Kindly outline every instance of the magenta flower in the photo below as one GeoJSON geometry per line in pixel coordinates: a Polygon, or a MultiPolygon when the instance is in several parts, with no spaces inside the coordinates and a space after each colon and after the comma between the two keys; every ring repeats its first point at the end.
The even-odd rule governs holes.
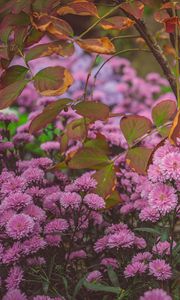
{"type": "Polygon", "coordinates": [[[78,193],[72,192],[73,193],[69,192],[63,192],[65,193],[61,193],[60,199],[59,201],[61,205],[65,208],[71,207],[72,208],[77,208],[75,209],[79,208],[79,206],[82,200],[80,195],[78,193]]]}
{"type": "Polygon", "coordinates": [[[15,266],[11,268],[8,274],[8,276],[5,281],[6,283],[6,288],[10,290],[11,289],[18,289],[21,282],[22,282],[23,278],[23,272],[22,268],[18,266],[15,266]]]}
{"type": "Polygon", "coordinates": [[[45,151],[48,152],[55,150],[57,151],[60,150],[60,143],[56,141],[50,141],[46,142],[42,144],[41,144],[40,148],[45,151]]]}
{"type": "Polygon", "coordinates": [[[91,209],[96,210],[105,208],[105,203],[104,199],[96,194],[92,193],[91,193],[89,194],[88,194],[84,197],[83,202],[91,209]]]}
{"type": "Polygon", "coordinates": [[[25,214],[21,213],[22,214],[17,214],[11,217],[7,224],[6,225],[6,231],[8,235],[14,239],[20,239],[28,236],[33,230],[34,224],[35,224],[32,218],[29,216],[25,214]]]}
{"type": "Polygon", "coordinates": [[[108,236],[105,236],[97,240],[94,246],[94,248],[95,252],[99,253],[106,249],[108,240],[108,236]]]}
{"type": "Polygon", "coordinates": [[[131,248],[134,243],[135,235],[129,230],[123,229],[125,230],[123,230],[119,232],[113,233],[115,234],[111,234],[108,236],[107,247],[110,248],[120,248],[118,247],[127,248],[131,248]]]}
{"type": "Polygon", "coordinates": [[[157,259],[152,261],[149,263],[149,270],[151,275],[152,275],[159,280],[166,280],[172,277],[172,272],[171,268],[169,264],[164,261],[166,260],[161,259],[157,259]]]}
{"type": "Polygon", "coordinates": [[[45,234],[55,233],[62,232],[68,229],[69,226],[66,220],[64,219],[55,219],[51,221],[46,225],[44,230],[45,234]]]}
{"type": "Polygon", "coordinates": [[[96,270],[91,272],[87,275],[86,280],[89,282],[99,281],[102,277],[102,273],[99,271],[96,270]]]}
{"type": "Polygon", "coordinates": [[[27,298],[25,294],[23,293],[18,289],[11,289],[11,291],[10,289],[2,299],[3,300],[27,300],[27,298]]]}
{"type": "Polygon", "coordinates": [[[160,289],[154,289],[150,291],[146,291],[143,296],[141,296],[139,300],[172,300],[172,299],[164,290],[160,289]]]}
{"type": "MultiPolygon", "coordinates": [[[[159,241],[156,245],[154,245],[152,249],[153,253],[160,255],[165,255],[163,254],[170,255],[170,243],[167,241],[161,242],[163,241],[159,241]]],[[[173,242],[173,249],[176,245],[176,242],[173,242]]]]}
{"type": "Polygon", "coordinates": [[[113,258],[104,258],[102,259],[100,264],[107,267],[111,266],[113,268],[118,268],[119,267],[119,263],[118,263],[117,259],[113,258]]]}
{"type": "Polygon", "coordinates": [[[173,153],[168,153],[162,160],[160,164],[160,168],[164,178],[167,180],[173,180],[177,181],[180,180],[180,153],[176,152],[171,152],[173,153]]]}
{"type": "Polygon", "coordinates": [[[36,235],[31,238],[27,240],[22,243],[22,253],[26,255],[32,254],[37,252],[41,249],[44,249],[46,245],[46,241],[41,237],[37,235],[36,235]]]}
{"type": "Polygon", "coordinates": [[[79,250],[77,251],[71,252],[69,256],[69,260],[82,259],[87,257],[87,255],[85,251],[83,250],[79,250]]]}
{"type": "Polygon", "coordinates": [[[127,278],[133,277],[137,275],[141,275],[141,274],[145,273],[148,267],[147,265],[146,265],[142,262],[134,262],[128,265],[127,266],[124,271],[124,275],[126,279],[127,278]]]}
{"type": "Polygon", "coordinates": [[[4,206],[5,204],[6,209],[12,208],[13,209],[19,209],[24,207],[32,203],[32,197],[30,195],[21,193],[22,192],[14,192],[16,193],[11,193],[9,196],[4,199],[3,204],[4,206]]]}
{"type": "Polygon", "coordinates": [[[164,184],[158,183],[160,184],[155,185],[151,192],[150,193],[148,198],[148,202],[150,206],[163,214],[165,214],[171,211],[176,207],[177,203],[177,196],[175,193],[175,189],[172,187],[164,184]]]}
{"type": "Polygon", "coordinates": [[[149,252],[141,252],[143,253],[139,253],[134,256],[133,255],[132,262],[132,263],[137,262],[146,262],[150,260],[151,260],[152,256],[153,255],[149,252]]]}
{"type": "Polygon", "coordinates": [[[12,246],[5,251],[4,252],[3,257],[2,259],[3,263],[7,264],[15,262],[19,260],[22,254],[22,244],[19,242],[15,242],[12,246]]]}

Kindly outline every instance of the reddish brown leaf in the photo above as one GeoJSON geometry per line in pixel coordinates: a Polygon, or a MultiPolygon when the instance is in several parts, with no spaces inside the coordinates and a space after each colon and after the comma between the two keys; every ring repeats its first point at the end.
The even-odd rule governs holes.
{"type": "Polygon", "coordinates": [[[154,106],[152,110],[152,117],[154,122],[157,127],[161,126],[167,122],[172,118],[175,113],[177,108],[176,103],[175,101],[169,100],[163,100],[154,106]]]}
{"type": "Polygon", "coordinates": [[[129,166],[136,172],[143,175],[146,175],[147,168],[149,160],[151,156],[153,149],[149,149],[144,147],[134,147],[136,148],[129,149],[126,156],[126,161],[129,166]]]}
{"type": "Polygon", "coordinates": [[[169,139],[171,143],[171,144],[176,145],[178,144],[178,139],[180,139],[180,109],[177,113],[173,122],[173,124],[170,131],[169,135],[169,139]]]}
{"type": "Polygon", "coordinates": [[[122,200],[118,191],[114,190],[116,191],[113,191],[111,195],[107,198],[106,197],[105,203],[106,201],[106,209],[108,209],[112,208],[117,205],[121,203],[122,201],[122,200]]]}
{"type": "Polygon", "coordinates": [[[57,12],[60,15],[72,14],[84,16],[94,16],[99,17],[98,12],[96,6],[92,3],[88,1],[84,0],[85,1],[75,1],[71,3],[70,2],[67,6],[63,6],[58,9],[57,12]]]}
{"type": "Polygon", "coordinates": [[[21,93],[26,85],[27,85],[28,81],[26,80],[20,80],[15,82],[0,90],[0,109],[2,109],[6,108],[12,104],[17,98],[21,93]]]}
{"type": "Polygon", "coordinates": [[[162,23],[164,22],[164,20],[169,18],[169,14],[164,10],[162,10],[155,12],[154,17],[154,18],[157,22],[162,23]]]}
{"type": "Polygon", "coordinates": [[[85,122],[84,118],[82,118],[74,120],[67,124],[66,128],[66,132],[68,139],[76,140],[80,140],[81,141],[85,139],[87,134],[87,131],[85,126],[85,122]]]}
{"type": "Polygon", "coordinates": [[[164,3],[161,7],[161,9],[174,9],[174,8],[178,10],[180,9],[180,4],[177,3],[179,2],[166,2],[168,3],[164,3]]]}
{"type": "Polygon", "coordinates": [[[70,103],[71,103],[72,100],[68,99],[64,98],[66,99],[61,99],[51,103],[46,106],[42,112],[42,113],[35,117],[32,121],[29,128],[30,133],[34,133],[41,129],[45,128],[47,125],[47,124],[51,123],[64,108],[70,103]]]}
{"type": "Polygon", "coordinates": [[[5,87],[19,80],[24,80],[26,75],[29,70],[23,66],[19,65],[14,65],[5,70],[1,76],[1,86],[5,87]]]}
{"type": "Polygon", "coordinates": [[[125,30],[134,25],[135,22],[130,19],[130,18],[118,16],[115,16],[104,20],[100,23],[101,27],[106,30],[114,30],[112,29],[119,30],[125,30]]]}
{"type": "Polygon", "coordinates": [[[115,48],[111,41],[106,37],[102,37],[104,38],[90,39],[78,40],[77,43],[81,48],[89,52],[93,52],[103,54],[114,54],[115,52],[115,48]]]}
{"type": "Polygon", "coordinates": [[[172,18],[168,18],[164,20],[165,27],[165,31],[168,33],[172,33],[175,32],[176,28],[176,26],[180,26],[180,19],[177,17],[170,17],[172,18]]]}
{"type": "Polygon", "coordinates": [[[136,2],[128,3],[122,3],[121,7],[127,12],[132,15],[137,19],[141,19],[143,17],[144,9],[144,5],[143,3],[139,1],[134,1],[136,2]]]}

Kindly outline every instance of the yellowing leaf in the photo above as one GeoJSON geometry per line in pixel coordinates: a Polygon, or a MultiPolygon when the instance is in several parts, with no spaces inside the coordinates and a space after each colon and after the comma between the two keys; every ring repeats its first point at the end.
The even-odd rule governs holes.
{"type": "Polygon", "coordinates": [[[46,56],[51,56],[49,55],[56,54],[64,57],[68,57],[71,56],[74,52],[74,47],[73,43],[70,43],[66,41],[57,41],[59,42],[55,42],[38,45],[33,47],[34,48],[29,49],[25,57],[27,62],[31,60],[46,56]]]}
{"type": "Polygon", "coordinates": [[[41,113],[33,119],[30,125],[29,129],[30,133],[34,133],[39,130],[44,128],[55,119],[60,112],[62,110],[70,103],[71,103],[72,100],[68,99],[64,98],[66,99],[61,99],[51,103],[47,105],[41,113]]]}
{"type": "Polygon", "coordinates": [[[178,144],[178,139],[180,139],[180,109],[177,113],[173,122],[173,124],[170,130],[169,137],[169,141],[170,139],[171,144],[176,145],[178,144]]]}
{"type": "Polygon", "coordinates": [[[35,12],[31,18],[31,22],[35,29],[36,29],[43,32],[48,32],[60,39],[67,39],[71,36],[73,35],[73,31],[70,25],[64,20],[51,16],[48,15],[44,13],[39,13],[35,12]]]}
{"type": "Polygon", "coordinates": [[[71,74],[67,69],[63,67],[58,66],[56,67],[48,67],[44,69],[43,69],[36,74],[34,78],[34,84],[39,93],[44,96],[53,96],[60,95],[66,92],[67,89],[71,86],[73,82],[73,78],[71,74]]]}
{"type": "Polygon", "coordinates": [[[123,30],[127,29],[132,26],[133,26],[135,22],[130,19],[130,18],[118,16],[115,16],[104,20],[100,23],[102,28],[106,30],[114,30],[112,29],[119,30],[123,30]]]}
{"type": "Polygon", "coordinates": [[[98,14],[98,12],[96,7],[93,3],[83,0],[85,1],[77,1],[70,3],[66,6],[63,6],[58,9],[57,12],[60,15],[72,14],[84,16],[94,16],[99,17],[98,14]]]}
{"type": "Polygon", "coordinates": [[[138,1],[135,1],[131,3],[122,3],[121,7],[127,12],[132,15],[137,19],[141,19],[143,16],[144,8],[144,4],[142,2],[138,1]]]}
{"type": "Polygon", "coordinates": [[[115,52],[115,48],[111,41],[106,37],[101,37],[103,38],[92,39],[88,39],[78,40],[77,43],[81,48],[89,52],[93,52],[103,54],[114,54],[115,52]]]}

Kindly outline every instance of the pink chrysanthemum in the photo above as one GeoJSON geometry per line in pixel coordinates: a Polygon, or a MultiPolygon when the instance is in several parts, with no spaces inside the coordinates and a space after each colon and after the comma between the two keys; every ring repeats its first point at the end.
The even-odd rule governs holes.
{"type": "Polygon", "coordinates": [[[96,253],[99,253],[106,249],[108,240],[108,236],[105,236],[97,240],[94,246],[94,249],[96,253]]]}
{"type": "Polygon", "coordinates": [[[118,263],[117,259],[113,258],[104,258],[102,259],[100,264],[107,267],[111,266],[113,268],[118,268],[119,267],[119,263],[118,263]]]}
{"type": "Polygon", "coordinates": [[[60,150],[60,143],[56,141],[49,141],[47,142],[46,142],[42,144],[41,144],[40,148],[45,151],[48,152],[55,150],[58,150],[56,151],[60,150]]]}
{"type": "Polygon", "coordinates": [[[66,193],[61,193],[60,200],[59,200],[61,205],[65,208],[71,207],[72,208],[79,208],[79,206],[82,200],[80,195],[74,192],[70,193],[72,192],[64,192],[66,193]]]}
{"type": "Polygon", "coordinates": [[[24,178],[23,178],[20,176],[16,176],[16,177],[14,176],[13,178],[9,178],[9,180],[7,177],[7,181],[4,182],[1,187],[1,193],[6,194],[11,194],[17,192],[23,191],[24,190],[26,186],[25,187],[25,182],[24,178]]]}
{"type": "Polygon", "coordinates": [[[4,264],[7,264],[15,262],[19,260],[21,256],[22,252],[22,246],[20,242],[17,242],[13,244],[12,247],[11,247],[5,251],[4,252],[2,260],[4,264]]]}
{"type": "Polygon", "coordinates": [[[50,234],[46,235],[45,239],[48,245],[50,246],[54,246],[59,247],[60,245],[60,243],[62,240],[61,236],[58,234],[50,234]]]}
{"type": "Polygon", "coordinates": [[[54,233],[62,232],[68,229],[69,226],[66,220],[64,219],[55,219],[51,221],[46,225],[44,230],[45,234],[49,234],[54,233]]]}
{"type": "Polygon", "coordinates": [[[167,180],[173,180],[177,181],[180,180],[180,153],[174,152],[170,153],[168,153],[162,160],[160,164],[160,168],[164,178],[167,180]]]}
{"type": "Polygon", "coordinates": [[[132,263],[137,262],[146,262],[150,260],[151,260],[152,256],[153,255],[149,252],[142,252],[144,253],[139,253],[134,256],[133,255],[132,262],[132,263]]]}
{"type": "Polygon", "coordinates": [[[69,256],[69,260],[82,259],[87,257],[87,255],[85,251],[83,250],[79,250],[77,251],[71,252],[69,256]]]}
{"type": "Polygon", "coordinates": [[[22,250],[23,254],[27,255],[35,253],[41,249],[44,249],[46,245],[46,241],[41,237],[37,235],[38,236],[34,236],[31,238],[22,243],[22,250]]]}
{"type": "Polygon", "coordinates": [[[143,249],[146,248],[147,244],[144,238],[136,237],[135,237],[134,241],[134,245],[139,249],[143,249]]]}
{"type": "Polygon", "coordinates": [[[28,169],[24,171],[22,177],[23,175],[23,177],[26,181],[27,183],[36,182],[42,181],[44,176],[44,171],[39,168],[35,167],[29,167],[28,169]]]}
{"type": "Polygon", "coordinates": [[[75,180],[73,184],[74,188],[74,191],[87,191],[91,189],[96,187],[97,183],[95,179],[93,179],[91,175],[93,174],[90,173],[86,173],[84,174],[80,177],[75,180]]]}
{"type": "MultiPolygon", "coordinates": [[[[165,255],[163,254],[170,255],[170,243],[167,241],[160,241],[155,245],[154,245],[152,249],[153,253],[160,255],[165,255]]],[[[176,242],[173,242],[173,249],[176,245],[176,242]]]]}
{"type": "Polygon", "coordinates": [[[96,194],[92,193],[88,194],[84,197],[83,202],[90,208],[94,210],[102,209],[105,208],[105,203],[104,199],[96,194]]]}
{"type": "Polygon", "coordinates": [[[143,296],[141,296],[139,300],[172,300],[172,299],[164,290],[160,289],[154,289],[150,291],[146,291],[143,296]]]}
{"type": "Polygon", "coordinates": [[[33,231],[34,223],[33,219],[29,216],[25,214],[21,213],[22,214],[17,214],[11,217],[7,224],[6,225],[6,231],[8,235],[14,239],[19,239],[23,238],[27,236],[33,231]]]}
{"type": "Polygon", "coordinates": [[[36,205],[32,204],[28,205],[23,211],[23,213],[28,214],[31,218],[32,216],[33,220],[37,221],[41,223],[42,222],[46,219],[46,215],[45,211],[36,205]]]}
{"type": "Polygon", "coordinates": [[[127,266],[124,271],[124,275],[126,279],[127,278],[133,277],[137,275],[141,275],[141,274],[145,273],[148,267],[147,265],[146,265],[142,262],[134,262],[128,265],[127,266]]]}
{"type": "Polygon", "coordinates": [[[16,192],[11,194],[3,200],[3,205],[5,205],[6,209],[12,208],[13,209],[19,209],[24,207],[32,203],[32,197],[30,195],[19,192],[16,192]]]}
{"type": "Polygon", "coordinates": [[[160,214],[158,210],[157,212],[157,209],[150,207],[146,207],[142,209],[139,215],[140,220],[143,221],[151,221],[153,223],[158,221],[160,217],[160,214]]]}
{"type": "Polygon", "coordinates": [[[18,289],[21,282],[22,282],[23,278],[23,271],[20,266],[15,266],[11,268],[8,275],[7,279],[5,280],[6,284],[6,288],[10,290],[11,289],[18,289]]]}
{"type": "Polygon", "coordinates": [[[119,224],[114,224],[108,227],[107,227],[105,232],[106,234],[110,234],[110,233],[112,234],[120,231],[126,229],[128,229],[128,226],[126,224],[122,223],[117,223],[119,224]]]}
{"type": "Polygon", "coordinates": [[[27,300],[27,298],[25,294],[23,293],[18,289],[12,289],[11,291],[10,289],[2,299],[3,300],[27,300]]]}
{"type": "Polygon", "coordinates": [[[131,248],[134,243],[135,235],[129,230],[123,229],[125,230],[123,230],[119,232],[113,233],[115,234],[111,234],[108,236],[107,247],[110,248],[116,248],[114,247],[120,248],[118,247],[127,248],[131,248]]]}
{"type": "Polygon", "coordinates": [[[164,261],[166,260],[157,259],[152,261],[149,264],[149,270],[151,275],[152,275],[159,280],[165,280],[171,278],[172,274],[171,268],[169,264],[164,261]]]}
{"type": "Polygon", "coordinates": [[[177,203],[177,195],[175,194],[175,190],[173,187],[163,184],[160,183],[160,184],[155,185],[150,193],[148,198],[148,202],[150,206],[163,214],[165,214],[171,211],[176,207],[177,203]]]}
{"type": "Polygon", "coordinates": [[[90,282],[99,281],[102,277],[102,273],[101,272],[96,270],[97,271],[93,271],[88,274],[86,278],[87,281],[90,282]]]}

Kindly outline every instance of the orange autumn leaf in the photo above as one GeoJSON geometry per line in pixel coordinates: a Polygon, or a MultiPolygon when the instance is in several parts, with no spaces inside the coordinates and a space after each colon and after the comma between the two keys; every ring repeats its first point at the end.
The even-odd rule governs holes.
{"type": "Polygon", "coordinates": [[[103,38],[92,39],[88,39],[78,40],[77,43],[81,48],[89,52],[93,52],[101,54],[114,54],[115,52],[115,48],[110,39],[106,37],[101,37],[103,38]]]}
{"type": "Polygon", "coordinates": [[[71,3],[70,2],[67,6],[63,6],[58,9],[57,12],[60,15],[72,14],[84,16],[94,16],[99,17],[98,12],[96,6],[92,3],[88,1],[84,0],[82,1],[78,0],[80,1],[75,1],[71,3]]]}
{"type": "Polygon", "coordinates": [[[135,22],[131,20],[132,19],[125,17],[116,16],[109,18],[101,22],[101,27],[106,30],[113,30],[111,29],[120,30],[124,30],[129,28],[129,27],[133,26],[135,22]]]}
{"type": "Polygon", "coordinates": [[[178,139],[180,139],[180,110],[179,110],[176,115],[173,122],[171,129],[170,128],[169,139],[170,143],[174,145],[177,145],[178,139]]]}

